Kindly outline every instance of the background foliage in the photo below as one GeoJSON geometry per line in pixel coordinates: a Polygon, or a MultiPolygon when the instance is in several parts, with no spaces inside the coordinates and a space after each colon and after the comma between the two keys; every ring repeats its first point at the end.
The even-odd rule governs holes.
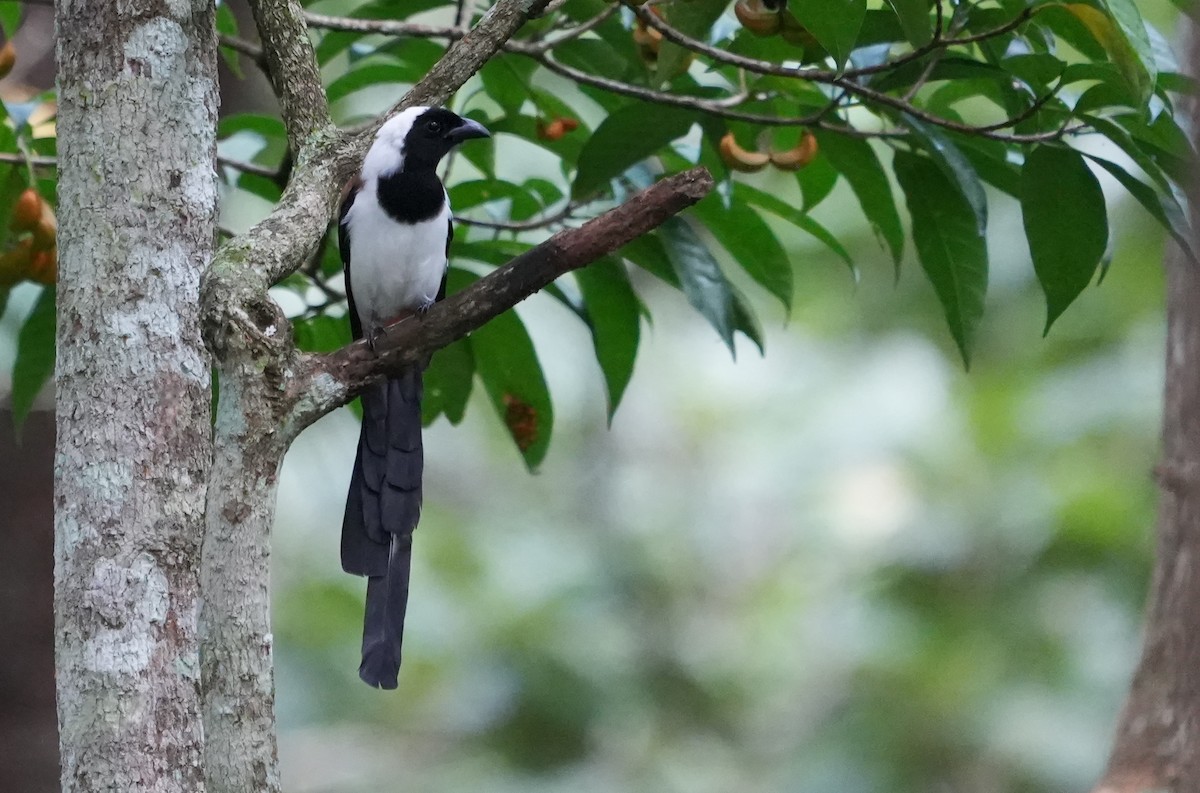
{"type": "MultiPolygon", "coordinates": [[[[1146,559],[1161,344],[1158,230],[1184,237],[1178,180],[1191,149],[1173,118],[1173,91],[1189,88],[1162,37],[1132,2],[791,2],[785,10],[750,2],[686,0],[640,7],[570,0],[531,26],[455,98],[455,109],[488,125],[494,140],[464,147],[445,175],[460,225],[453,252],[452,289],[662,174],[702,162],[719,178],[719,191],[686,215],[438,354],[427,376],[430,472],[402,697],[382,697],[353,684],[361,584],[336,572],[335,533],[352,453],[353,424],[343,412],[312,429],[292,456],[281,492],[277,613],[286,782],[292,790],[372,790],[403,772],[420,788],[888,791],[1078,790],[1095,777],[1132,657],[1146,559]],[[1079,293],[1105,273],[1113,283],[1064,316],[1079,293]],[[511,442],[540,477],[520,472],[511,442]],[[509,432],[478,417],[486,403],[509,432]],[[695,57],[670,38],[701,42],[695,57]]],[[[54,207],[52,106],[6,97],[1,135],[0,219],[9,232],[0,263],[11,355],[17,421],[52,371],[53,288],[32,261],[37,225],[13,223],[23,189],[38,190],[40,223],[54,207]]],[[[313,35],[337,121],[357,124],[388,105],[445,51],[445,36],[351,32],[317,13],[391,24],[395,3],[313,3],[313,35]]],[[[282,124],[256,96],[240,6],[221,5],[227,96],[251,111],[225,114],[221,127],[222,228],[242,231],[277,200],[289,168],[282,124]]],[[[335,244],[274,290],[306,349],[333,349],[348,340],[335,244]]],[[[444,31],[472,4],[406,2],[404,22],[444,31]]],[[[11,36],[22,7],[0,1],[0,25],[11,36]]],[[[1161,26],[1172,14],[1146,5],[1161,26]]]]}

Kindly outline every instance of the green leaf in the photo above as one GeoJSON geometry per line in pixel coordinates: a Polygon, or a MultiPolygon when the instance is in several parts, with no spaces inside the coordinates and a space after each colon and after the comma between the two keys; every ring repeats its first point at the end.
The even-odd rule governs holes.
{"type": "Polygon", "coordinates": [[[1000,64],[1004,72],[1019,79],[1035,93],[1039,94],[1050,88],[1053,83],[1063,77],[1066,65],[1061,59],[1046,53],[1021,53],[1003,58],[1000,64]]]}
{"type": "Polygon", "coordinates": [[[16,358],[13,366],[11,404],[14,426],[19,431],[38,394],[53,374],[55,361],[56,290],[48,285],[42,291],[21,328],[18,336],[16,358]]]}
{"type": "MultiPolygon", "coordinates": [[[[331,59],[342,52],[367,35],[363,32],[341,31],[330,31],[323,34],[315,48],[315,54],[320,64],[324,65],[331,59]]],[[[393,20],[397,19],[397,10],[395,0],[378,0],[358,6],[349,14],[352,18],[393,20]]],[[[404,15],[409,17],[444,4],[444,0],[405,0],[404,15]]],[[[413,43],[413,39],[404,39],[403,44],[413,43]]],[[[445,49],[440,45],[435,45],[440,49],[445,49]]],[[[423,45],[427,42],[416,42],[423,45]]]]}
{"type": "Polygon", "coordinates": [[[1047,299],[1047,317],[1045,332],[1090,282],[1105,251],[1108,240],[1108,223],[1103,193],[1098,181],[1078,152],[1065,147],[1042,145],[1035,147],[1027,157],[1022,171],[1020,196],[1023,220],[1035,270],[1047,299]]]}
{"type": "Polygon", "coordinates": [[[239,132],[247,131],[255,133],[266,140],[275,139],[286,140],[286,129],[282,121],[277,117],[250,113],[239,113],[220,119],[218,126],[218,139],[225,139],[239,132]]]}
{"type": "MultiPolygon", "coordinates": [[[[667,20],[672,27],[692,38],[704,41],[713,25],[729,5],[728,0],[692,0],[688,2],[671,4],[667,13],[667,20]]],[[[686,70],[691,57],[691,52],[663,38],[660,44],[655,64],[656,68],[656,79],[660,85],[668,82],[676,76],[686,70]]]]}
{"type": "Polygon", "coordinates": [[[632,63],[623,56],[622,52],[611,47],[601,40],[576,38],[554,48],[555,60],[565,65],[588,73],[618,78],[628,73],[632,63]]]}
{"type": "Polygon", "coordinates": [[[847,181],[861,204],[864,213],[881,242],[886,244],[892,256],[895,267],[899,268],[904,246],[904,231],[895,203],[890,182],[872,147],[866,140],[821,130],[816,132],[821,152],[847,181]]]}
{"type": "Polygon", "coordinates": [[[858,38],[866,14],[867,0],[792,0],[788,7],[798,20],[831,55],[840,69],[844,66],[858,38]]]}
{"type": "Polygon", "coordinates": [[[518,115],[522,106],[530,97],[529,83],[536,65],[531,60],[518,58],[501,52],[486,63],[479,73],[487,96],[500,105],[506,115],[518,115]]]}
{"type": "Polygon", "coordinates": [[[540,203],[523,188],[506,181],[497,179],[482,179],[459,182],[448,189],[451,206],[458,212],[465,214],[464,210],[470,209],[484,204],[501,201],[510,201],[509,219],[526,219],[541,208],[540,203]]]}
{"type": "Polygon", "coordinates": [[[469,339],[460,339],[435,353],[424,373],[424,399],[422,403],[423,423],[428,426],[440,415],[445,415],[451,424],[457,425],[462,421],[471,392],[475,373],[475,364],[469,339]]]}
{"type": "Polygon", "coordinates": [[[293,320],[293,331],[296,345],[304,351],[326,353],[340,348],[352,342],[348,319],[342,316],[336,317],[323,314],[310,318],[293,320]]]}
{"type": "Polygon", "coordinates": [[[951,141],[942,132],[906,114],[901,119],[913,132],[921,146],[966,201],[974,216],[978,237],[986,239],[987,219],[987,201],[985,192],[973,165],[951,141]]]}
{"type": "Polygon", "coordinates": [[[733,335],[737,324],[735,315],[734,294],[732,288],[715,259],[687,222],[679,218],[670,218],[660,227],[659,232],[673,275],[688,301],[711,323],[732,353],[734,349],[733,335]]]}
{"type": "Polygon", "coordinates": [[[1200,267],[1200,251],[1197,251],[1192,241],[1193,234],[1183,210],[1172,196],[1163,194],[1134,177],[1118,164],[1096,155],[1085,153],[1085,156],[1102,167],[1121,183],[1134,199],[1146,209],[1168,232],[1196,264],[1200,267]]]}
{"type": "MultiPolygon", "coordinates": [[[[495,239],[484,242],[463,239],[460,235],[456,235],[452,248],[451,259],[456,260],[464,258],[495,266],[500,266],[533,247],[531,243],[515,240],[495,239]]],[[[447,284],[450,292],[454,292],[453,280],[447,284]]],[[[451,269],[452,277],[455,271],[451,269]]]]}
{"type": "Polygon", "coordinates": [[[977,327],[982,316],[987,283],[988,262],[985,238],[978,227],[976,212],[942,167],[929,158],[899,150],[894,157],[894,170],[905,195],[912,222],[912,234],[919,260],[941,303],[951,333],[967,366],[977,327]]]}
{"type": "MultiPolygon", "coordinates": [[[[227,3],[219,3],[216,9],[215,20],[215,26],[217,33],[223,36],[238,36],[238,25],[237,20],[227,3]]],[[[231,48],[222,46],[218,49],[223,59],[235,77],[241,79],[243,75],[239,60],[240,54],[231,48]]]]}
{"type": "Polygon", "coordinates": [[[1139,76],[1144,77],[1146,85],[1144,89],[1148,99],[1157,78],[1158,62],[1149,32],[1134,0],[1099,0],[1116,22],[1136,57],[1140,71],[1139,76]]]}
{"type": "Polygon", "coordinates": [[[391,63],[372,62],[360,65],[345,73],[330,84],[327,90],[328,101],[332,103],[340,100],[359,90],[379,84],[409,83],[418,77],[410,66],[391,63]]]}
{"type": "Polygon", "coordinates": [[[1110,120],[1105,118],[1083,113],[1080,118],[1111,141],[1125,154],[1165,193],[1173,194],[1173,186],[1158,163],[1145,152],[1141,145],[1125,130],[1110,120]]]}
{"type": "Polygon", "coordinates": [[[988,145],[994,142],[981,139],[966,140],[961,151],[968,158],[979,177],[997,189],[1015,198],[1019,195],[1020,172],[1018,166],[1007,159],[1007,148],[1002,144],[994,148],[988,145]]]}
{"type": "Polygon", "coordinates": [[[739,192],[740,185],[734,185],[734,199],[728,208],[724,207],[719,196],[710,195],[695,205],[691,211],[695,217],[699,218],[716,240],[749,275],[782,303],[786,310],[790,311],[793,294],[793,270],[787,254],[770,228],[746,202],[745,192],[739,192]]]}
{"type": "Polygon", "coordinates": [[[1081,21],[1119,69],[1132,94],[1139,99],[1144,106],[1152,93],[1156,75],[1156,68],[1153,52],[1145,26],[1132,0],[1101,0],[1105,7],[1105,11],[1083,3],[1067,3],[1062,7],[1081,21]]]}
{"type": "Polygon", "coordinates": [[[23,3],[12,0],[3,0],[0,4],[0,29],[2,29],[6,40],[10,40],[14,37],[21,22],[23,3]]]}
{"type": "Polygon", "coordinates": [[[750,340],[758,348],[760,355],[765,353],[765,346],[761,326],[749,303],[741,292],[735,288],[731,287],[733,295],[733,319],[734,329],[740,332],[750,340]]]}
{"type": "MultiPolygon", "coordinates": [[[[530,115],[510,116],[488,122],[488,127],[494,136],[492,140],[499,139],[502,134],[510,134],[520,138],[525,142],[539,147],[552,153],[567,163],[573,163],[577,161],[584,145],[584,138],[588,133],[582,128],[566,134],[557,141],[549,141],[539,136],[537,131],[539,119],[530,115]]],[[[464,147],[463,152],[468,150],[472,147],[464,147]]]]}
{"type": "Polygon", "coordinates": [[[549,393],[532,340],[515,310],[508,310],[468,336],[476,369],[494,408],[509,432],[529,468],[534,469],[544,458],[549,444],[553,423],[553,411],[549,393]]]}
{"type": "Polygon", "coordinates": [[[847,264],[853,275],[857,276],[853,261],[849,253],[839,241],[823,226],[813,219],[803,211],[796,208],[774,195],[740,183],[737,188],[739,196],[784,220],[791,223],[825,244],[847,264]]]}
{"type": "Polygon", "coordinates": [[[681,283],[667,255],[663,240],[660,234],[652,233],[634,239],[618,250],[618,255],[677,289],[681,289],[681,283]]]}
{"type": "Polygon", "coordinates": [[[933,28],[930,16],[929,4],[924,0],[888,0],[898,18],[907,40],[916,48],[922,47],[932,40],[933,28]]]}
{"type": "Polygon", "coordinates": [[[608,116],[587,141],[578,157],[579,166],[572,188],[572,197],[576,199],[587,198],[600,190],[611,180],[688,132],[697,119],[697,112],[685,109],[654,106],[636,102],[625,106],[608,116]]]}
{"type": "Polygon", "coordinates": [[[802,210],[808,211],[814,208],[830,194],[835,186],[839,175],[837,169],[830,164],[828,158],[818,155],[809,165],[796,172],[796,177],[802,194],[802,210]]]}
{"type": "Polygon", "coordinates": [[[595,353],[606,383],[608,400],[608,416],[610,423],[632,374],[640,337],[640,303],[631,286],[623,264],[611,258],[607,258],[576,271],[575,276],[586,304],[588,323],[592,333],[595,353]]]}

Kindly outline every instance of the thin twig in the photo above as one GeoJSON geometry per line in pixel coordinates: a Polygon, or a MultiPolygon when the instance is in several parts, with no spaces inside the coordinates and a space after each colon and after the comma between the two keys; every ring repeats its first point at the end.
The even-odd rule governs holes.
{"type": "Polygon", "coordinates": [[[263,56],[262,48],[255,44],[247,40],[231,35],[223,34],[218,37],[220,45],[246,56],[261,68],[266,68],[266,62],[263,56]]]}
{"type": "Polygon", "coordinates": [[[57,165],[57,161],[54,157],[35,155],[28,155],[18,152],[14,153],[4,152],[0,152],[0,163],[26,165],[32,167],[54,169],[57,165]]]}
{"type": "Polygon", "coordinates": [[[580,205],[569,201],[562,209],[547,215],[523,221],[496,221],[457,216],[454,217],[454,221],[464,225],[503,231],[520,232],[542,229],[561,223],[569,218],[574,211],[578,209],[580,205]]]}
{"type": "Polygon", "coordinates": [[[252,174],[263,177],[276,182],[280,179],[281,169],[250,162],[235,159],[222,155],[217,155],[217,162],[222,165],[245,173],[252,174]]]}
{"type": "Polygon", "coordinates": [[[804,126],[818,124],[821,113],[792,117],[784,117],[733,110],[729,105],[745,101],[746,97],[739,95],[721,100],[715,100],[663,92],[580,71],[544,56],[536,56],[535,60],[548,70],[573,81],[618,94],[657,104],[693,109],[723,118],[768,126],[804,126]]]}

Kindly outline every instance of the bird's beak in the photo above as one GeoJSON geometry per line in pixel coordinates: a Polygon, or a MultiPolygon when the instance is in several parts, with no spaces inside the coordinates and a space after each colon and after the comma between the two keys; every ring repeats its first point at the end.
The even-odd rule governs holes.
{"type": "Polygon", "coordinates": [[[465,140],[475,138],[486,138],[491,137],[490,133],[484,126],[473,120],[469,119],[463,119],[461,124],[448,132],[446,137],[454,143],[459,143],[465,140]]]}

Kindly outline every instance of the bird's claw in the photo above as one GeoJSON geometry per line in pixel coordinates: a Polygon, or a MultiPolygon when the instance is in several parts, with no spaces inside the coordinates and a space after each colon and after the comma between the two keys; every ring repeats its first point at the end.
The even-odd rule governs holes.
{"type": "Polygon", "coordinates": [[[367,341],[369,349],[373,352],[376,352],[377,341],[385,334],[385,328],[379,327],[373,327],[367,335],[367,341]]]}

